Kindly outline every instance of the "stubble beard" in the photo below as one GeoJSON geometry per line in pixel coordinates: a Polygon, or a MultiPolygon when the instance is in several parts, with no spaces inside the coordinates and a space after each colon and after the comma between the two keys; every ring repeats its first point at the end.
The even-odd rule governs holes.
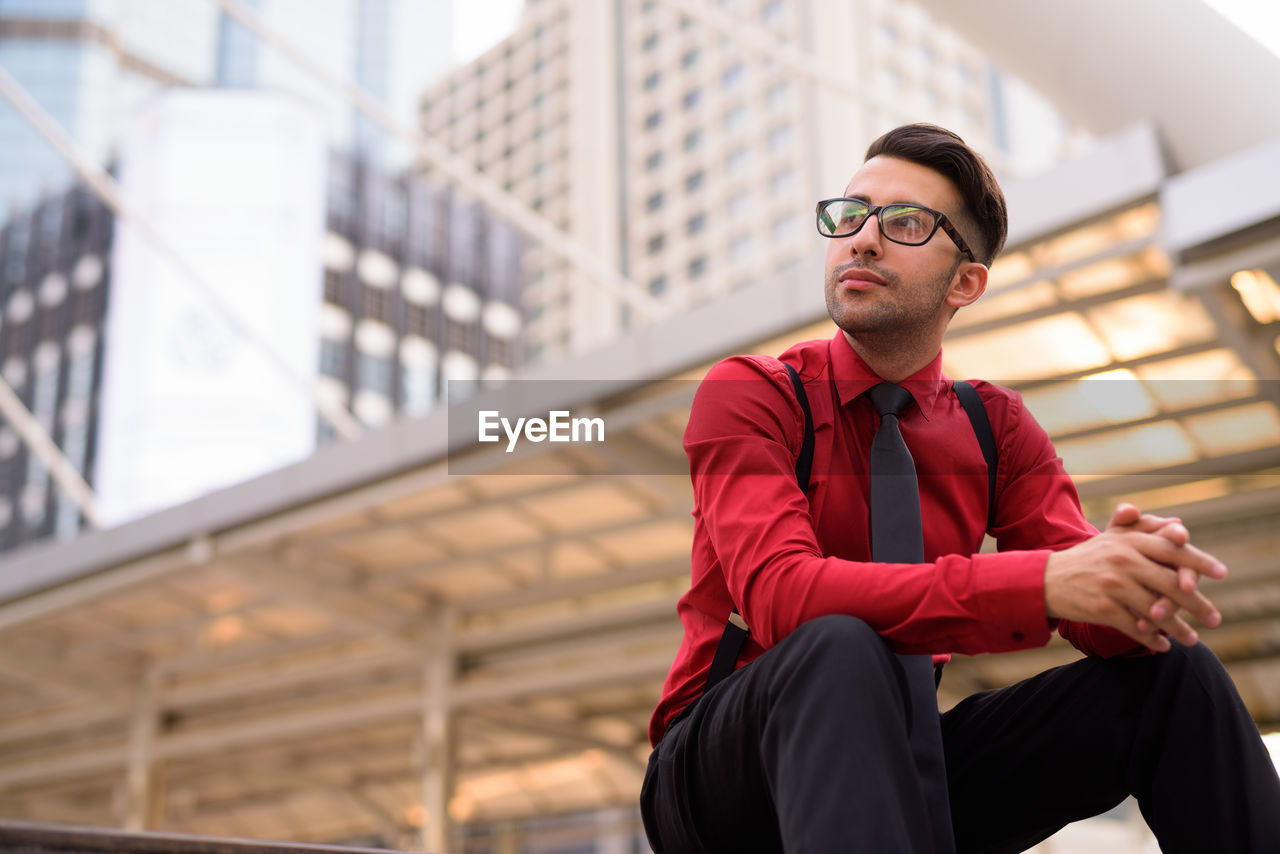
{"type": "Polygon", "coordinates": [[[826,298],[828,313],[839,328],[848,335],[859,339],[880,338],[908,341],[929,333],[945,303],[951,281],[962,260],[957,252],[956,260],[947,271],[933,279],[905,286],[898,275],[868,264],[844,264],[831,271],[826,281],[826,298]],[[838,278],[849,269],[864,269],[882,278],[886,285],[867,292],[845,291],[838,278]]]}

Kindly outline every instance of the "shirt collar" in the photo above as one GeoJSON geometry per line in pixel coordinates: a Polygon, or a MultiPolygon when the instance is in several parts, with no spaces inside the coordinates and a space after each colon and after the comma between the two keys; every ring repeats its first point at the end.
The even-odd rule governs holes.
{"type": "MultiPolygon", "coordinates": [[[[837,331],[829,345],[832,373],[841,405],[846,406],[869,389],[883,380],[871,370],[850,345],[842,331],[837,331]]],[[[945,393],[949,383],[942,375],[942,355],[940,350],[938,354],[929,364],[899,383],[908,389],[926,421],[930,420],[938,400],[945,393]]]]}

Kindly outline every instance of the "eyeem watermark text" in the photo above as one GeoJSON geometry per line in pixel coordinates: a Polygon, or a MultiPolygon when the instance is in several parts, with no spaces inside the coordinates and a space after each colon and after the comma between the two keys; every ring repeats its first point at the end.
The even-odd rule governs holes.
{"type": "Polygon", "coordinates": [[[478,441],[482,443],[496,443],[502,440],[499,428],[505,434],[507,441],[506,453],[512,453],[521,438],[536,443],[546,441],[557,443],[603,442],[605,438],[605,427],[603,418],[573,417],[569,410],[554,410],[549,412],[547,419],[537,417],[516,419],[514,424],[496,410],[479,410],[478,415],[478,441]]]}

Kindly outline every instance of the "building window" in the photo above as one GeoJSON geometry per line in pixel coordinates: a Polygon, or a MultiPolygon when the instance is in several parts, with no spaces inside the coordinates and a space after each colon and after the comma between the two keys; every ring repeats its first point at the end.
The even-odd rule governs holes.
{"type": "Polygon", "coordinates": [[[771,225],[772,234],[774,239],[779,241],[790,238],[799,233],[799,227],[800,221],[798,216],[793,213],[788,213],[775,218],[771,225]]]}
{"type": "Polygon", "coordinates": [[[361,352],[358,356],[358,371],[357,384],[360,390],[373,392],[383,397],[390,398],[392,389],[392,365],[390,359],[382,356],[361,352]]]}
{"type": "Polygon", "coordinates": [[[790,96],[790,86],[787,80],[778,80],[769,87],[766,93],[766,103],[769,108],[776,109],[784,106],[788,103],[790,96]]]}
{"type": "Polygon", "coordinates": [[[722,78],[722,85],[727,90],[733,90],[739,88],[742,83],[744,75],[744,69],[741,63],[736,63],[724,71],[722,78]]]}
{"type": "Polygon", "coordinates": [[[650,212],[654,212],[660,210],[664,203],[664,197],[662,192],[656,192],[648,197],[646,201],[646,209],[650,212]]]}
{"type": "Polygon", "coordinates": [[[340,304],[340,290],[341,274],[334,270],[326,269],[324,273],[324,280],[323,291],[324,301],[335,305],[340,304]]]}
{"type": "Polygon", "coordinates": [[[401,409],[407,414],[415,416],[425,414],[434,404],[437,394],[436,365],[434,361],[403,359],[402,363],[401,384],[401,409]]]}
{"type": "Polygon", "coordinates": [[[703,186],[705,179],[705,172],[702,170],[696,170],[688,175],[685,180],[685,188],[687,192],[695,192],[703,186]]]}
{"type": "Polygon", "coordinates": [[[662,151],[656,151],[649,154],[645,162],[645,170],[651,172],[656,171],[663,163],[664,157],[662,151]]]}
{"type": "Polygon", "coordinates": [[[700,57],[700,54],[697,48],[691,48],[682,55],[681,60],[682,67],[688,69],[696,65],[700,57]]]}
{"type": "Polygon", "coordinates": [[[796,184],[796,175],[795,170],[788,168],[774,173],[770,179],[770,186],[771,192],[775,195],[784,195],[793,191],[796,184]]]}
{"type": "Polygon", "coordinates": [[[664,275],[658,275],[651,278],[648,284],[649,293],[656,297],[660,296],[667,291],[667,277],[664,275]]]}
{"type": "Polygon", "coordinates": [[[644,120],[644,129],[650,132],[660,126],[662,118],[660,111],[654,111],[647,115],[644,120]]]}
{"type": "Polygon", "coordinates": [[[659,33],[654,32],[646,36],[642,42],[642,50],[648,52],[654,50],[658,45],[660,41],[659,33]]]}
{"type": "Polygon", "coordinates": [[[740,104],[727,111],[724,116],[724,127],[727,132],[735,132],[741,130],[745,125],[746,117],[745,110],[740,104]]]}
{"type": "Polygon", "coordinates": [[[324,375],[341,379],[345,377],[345,363],[346,347],[343,342],[322,338],[320,344],[320,372],[324,375]]]}
{"type": "Polygon", "coordinates": [[[794,136],[793,129],[790,125],[779,125],[770,131],[768,137],[768,143],[770,150],[776,153],[780,153],[790,148],[794,136]]]}
{"type": "Polygon", "coordinates": [[[662,234],[657,234],[649,239],[647,246],[647,250],[650,255],[660,254],[665,247],[665,236],[662,234]]]}
{"type": "Polygon", "coordinates": [[[694,129],[686,134],[684,138],[683,145],[685,151],[692,151],[697,149],[701,144],[703,137],[701,129],[694,129]]]}
{"type": "Polygon", "coordinates": [[[701,99],[701,89],[695,88],[685,93],[682,100],[682,105],[685,110],[689,110],[695,108],[699,103],[701,99]]]}
{"type": "Polygon", "coordinates": [[[661,76],[660,72],[655,71],[647,74],[643,81],[643,87],[645,91],[652,91],[658,88],[661,82],[661,76]]]}
{"type": "Polygon", "coordinates": [[[385,311],[386,293],[382,288],[367,286],[363,287],[363,298],[362,315],[369,318],[382,319],[385,311]]]}
{"type": "Polygon", "coordinates": [[[748,153],[745,147],[739,146],[730,151],[725,160],[725,164],[726,172],[730,175],[738,174],[744,170],[748,161],[748,153]]]}
{"type": "Polygon", "coordinates": [[[687,234],[692,236],[701,232],[705,229],[706,221],[706,214],[701,211],[688,219],[686,228],[687,234]]]}
{"type": "Polygon", "coordinates": [[[705,256],[697,256],[690,261],[687,269],[689,278],[694,279],[698,278],[705,274],[707,264],[707,260],[705,256]]]}

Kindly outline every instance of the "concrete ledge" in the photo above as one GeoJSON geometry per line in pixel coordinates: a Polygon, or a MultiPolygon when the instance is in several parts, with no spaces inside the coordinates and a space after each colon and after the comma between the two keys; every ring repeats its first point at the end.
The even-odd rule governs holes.
{"type": "Polygon", "coordinates": [[[295,843],[280,843],[238,839],[149,832],[130,832],[111,829],[0,820],[0,850],[22,852],[26,854],[109,854],[376,854],[385,854],[385,850],[295,843]]]}

